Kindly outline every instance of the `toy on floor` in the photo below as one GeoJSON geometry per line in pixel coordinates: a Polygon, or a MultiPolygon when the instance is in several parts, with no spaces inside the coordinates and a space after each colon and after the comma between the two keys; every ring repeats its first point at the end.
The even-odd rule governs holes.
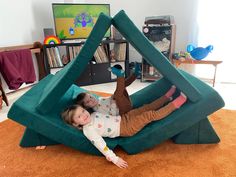
{"type": "Polygon", "coordinates": [[[192,57],[193,58],[197,60],[201,60],[208,56],[209,53],[213,50],[213,46],[211,45],[207,46],[206,48],[200,47],[195,47],[195,46],[190,44],[190,45],[187,46],[187,52],[189,52],[192,57]]]}

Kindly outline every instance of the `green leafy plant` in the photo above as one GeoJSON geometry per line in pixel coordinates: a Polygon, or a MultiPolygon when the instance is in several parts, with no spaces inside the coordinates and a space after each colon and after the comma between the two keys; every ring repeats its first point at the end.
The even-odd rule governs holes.
{"type": "Polygon", "coordinates": [[[66,39],[66,37],[64,33],[64,30],[63,30],[59,33],[58,37],[61,39],[66,39]]]}

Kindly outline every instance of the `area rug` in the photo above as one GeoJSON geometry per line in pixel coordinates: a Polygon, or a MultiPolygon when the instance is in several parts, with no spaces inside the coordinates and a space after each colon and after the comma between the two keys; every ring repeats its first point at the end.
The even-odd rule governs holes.
{"type": "Polygon", "coordinates": [[[128,162],[129,166],[127,169],[120,169],[114,165],[108,162],[105,158],[83,153],[63,145],[48,146],[43,150],[37,150],[34,148],[20,148],[19,142],[24,131],[24,127],[10,120],[6,120],[0,124],[0,177],[236,177],[236,111],[222,109],[210,116],[210,120],[221,139],[220,144],[188,145],[178,145],[173,143],[169,140],[151,149],[135,155],[128,155],[119,148],[115,150],[117,154],[128,162]]]}

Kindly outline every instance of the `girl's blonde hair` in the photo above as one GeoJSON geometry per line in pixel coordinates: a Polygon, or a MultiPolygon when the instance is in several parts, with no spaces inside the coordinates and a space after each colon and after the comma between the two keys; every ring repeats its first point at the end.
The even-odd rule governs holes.
{"type": "MultiPolygon", "coordinates": [[[[73,117],[75,113],[75,110],[79,107],[81,107],[81,105],[75,104],[76,105],[72,105],[65,109],[61,114],[62,119],[68,124],[75,126],[73,124],[74,122],[73,117]]],[[[77,128],[81,129],[81,126],[77,127],[77,128]]]]}

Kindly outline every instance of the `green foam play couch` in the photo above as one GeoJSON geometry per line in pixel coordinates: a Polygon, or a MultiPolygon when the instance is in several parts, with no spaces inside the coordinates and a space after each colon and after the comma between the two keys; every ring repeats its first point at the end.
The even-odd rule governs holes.
{"type": "Polygon", "coordinates": [[[9,118],[27,127],[22,139],[20,145],[24,147],[43,145],[64,144],[81,151],[93,154],[100,154],[98,150],[85,137],[82,132],[71,126],[64,123],[61,118],[60,114],[62,110],[73,103],[73,99],[78,93],[86,91],[73,84],[86,67],[109,27],[112,24],[119,30],[126,39],[145,59],[162,73],[163,78],[151,84],[145,88],[131,95],[131,99],[134,107],[139,107],[160,97],[173,85],[186,94],[189,101],[180,108],[162,120],[154,122],[146,126],[142,131],[131,137],[121,138],[122,137],[112,138],[104,138],[108,146],[112,149],[119,146],[130,154],[134,154],[154,146],[168,139],[172,139],[176,143],[188,144],[195,143],[215,143],[219,142],[219,138],[212,127],[207,116],[224,106],[224,102],[218,93],[212,88],[203,82],[191,75],[185,72],[175,68],[161,52],[156,49],[138,29],[127,16],[124,11],[120,11],[113,19],[103,14],[100,15],[96,24],[78,56],[71,62],[55,75],[49,75],[39,82],[14,103],[8,114],[9,118]]]}

